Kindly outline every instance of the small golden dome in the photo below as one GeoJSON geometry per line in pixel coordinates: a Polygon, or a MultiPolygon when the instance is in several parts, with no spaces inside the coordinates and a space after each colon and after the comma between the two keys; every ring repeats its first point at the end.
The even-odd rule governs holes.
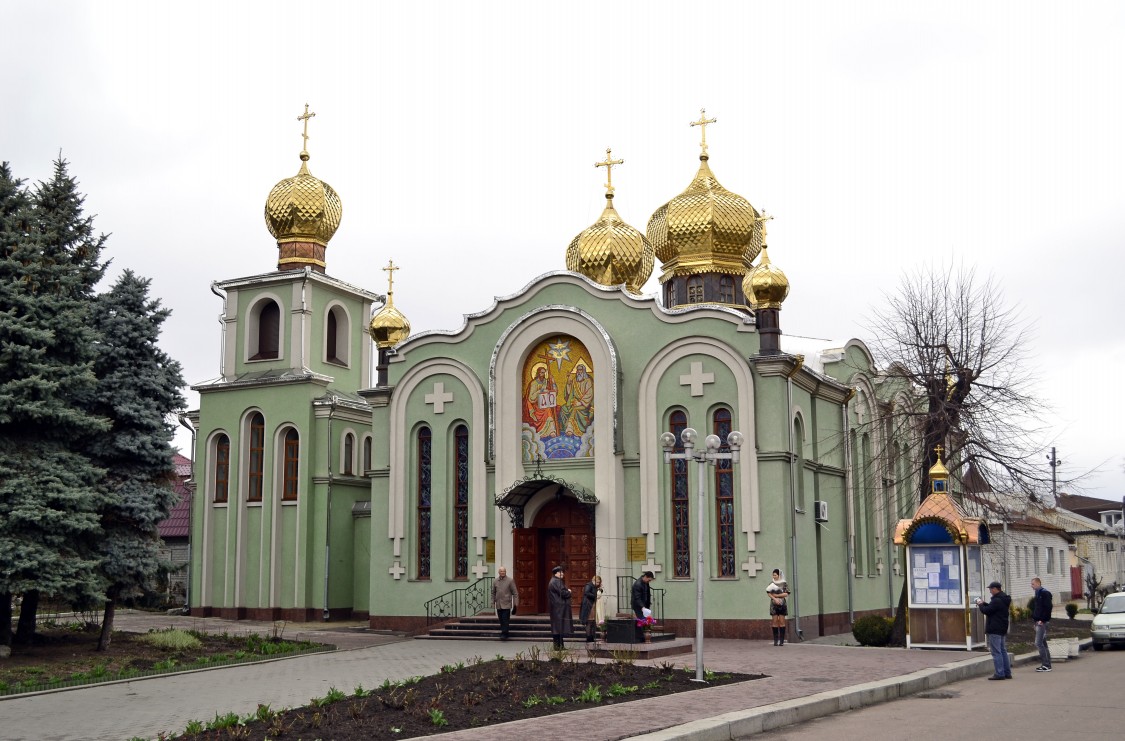
{"type": "Polygon", "coordinates": [[[760,263],[750,271],[743,280],[743,291],[750,306],[755,309],[780,309],[790,290],[790,284],[783,271],[773,265],[769,260],[767,247],[763,244],[760,263]]]}
{"type": "Polygon", "coordinates": [[[410,324],[408,320],[393,304],[393,272],[399,269],[392,260],[384,270],[388,272],[388,288],[386,304],[373,316],[369,324],[369,333],[379,349],[387,349],[392,348],[408,337],[410,333],[410,324]]]}
{"type": "Polygon", "coordinates": [[[301,165],[296,176],[279,181],[273,188],[266,201],[264,214],[267,227],[277,241],[280,254],[278,268],[284,270],[310,265],[321,272],[325,266],[324,257],[327,244],[341,223],[342,203],[336,191],[328,184],[311,175],[308,168],[307,131],[308,120],[317,114],[309,112],[306,103],[305,114],[297,119],[304,121],[304,133],[305,147],[300,154],[301,165]]]}
{"type": "Polygon", "coordinates": [[[707,155],[700,155],[701,163],[695,178],[683,192],[656,210],[648,222],[647,236],[662,264],[661,283],[674,275],[690,275],[710,272],[743,275],[749,270],[760,251],[762,242],[758,211],[743,197],[727,190],[719,183],[709,168],[707,155]]]}
{"type": "Polygon", "coordinates": [[[567,249],[566,260],[567,269],[584,275],[599,284],[609,286],[624,284],[629,292],[638,294],[652,273],[654,265],[654,249],[642,233],[622,220],[613,205],[613,193],[606,193],[607,200],[605,208],[599,219],[572,239],[567,249]]]}

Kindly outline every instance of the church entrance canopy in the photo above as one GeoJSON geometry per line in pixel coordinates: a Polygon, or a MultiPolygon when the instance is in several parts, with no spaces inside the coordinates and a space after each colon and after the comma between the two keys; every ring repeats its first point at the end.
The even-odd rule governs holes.
{"type": "Polygon", "coordinates": [[[582,487],[553,476],[539,473],[530,477],[518,480],[496,495],[495,505],[509,515],[514,529],[524,528],[524,509],[531,498],[540,492],[546,490],[558,500],[568,493],[589,509],[592,516],[592,508],[599,503],[596,496],[582,487]]]}

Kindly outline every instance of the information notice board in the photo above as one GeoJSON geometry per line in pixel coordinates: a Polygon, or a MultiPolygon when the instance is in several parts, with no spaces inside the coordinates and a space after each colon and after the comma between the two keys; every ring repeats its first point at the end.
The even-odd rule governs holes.
{"type": "Polygon", "coordinates": [[[964,597],[962,577],[961,548],[957,546],[911,546],[910,566],[911,604],[914,605],[964,607],[964,597]]]}

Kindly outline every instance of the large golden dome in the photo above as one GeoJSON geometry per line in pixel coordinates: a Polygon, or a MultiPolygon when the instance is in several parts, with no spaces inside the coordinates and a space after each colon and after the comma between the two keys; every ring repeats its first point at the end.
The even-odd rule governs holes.
{"type": "Polygon", "coordinates": [[[760,263],[746,275],[743,281],[743,290],[750,306],[756,310],[765,309],[780,309],[790,290],[790,284],[783,271],[773,265],[770,261],[768,255],[768,247],[763,245],[760,263]]]}
{"type": "Polygon", "coordinates": [[[389,286],[386,303],[371,319],[368,330],[370,335],[379,349],[387,349],[392,348],[408,337],[410,333],[410,324],[408,320],[393,304],[393,271],[400,269],[391,261],[385,269],[388,273],[389,286]]]}
{"type": "MultiPolygon", "coordinates": [[[[300,152],[301,166],[296,176],[279,181],[271,191],[265,204],[265,218],[268,229],[277,241],[280,253],[278,268],[284,270],[310,265],[322,272],[325,266],[324,257],[327,244],[339,227],[342,216],[342,203],[336,191],[328,184],[311,175],[307,165],[309,158],[307,149],[300,152]]],[[[305,137],[307,147],[307,120],[316,114],[309,113],[307,104],[305,116],[297,117],[305,122],[305,137]]]]}
{"type": "Polygon", "coordinates": [[[762,242],[758,211],[743,197],[726,189],[717,181],[708,164],[708,155],[700,155],[701,164],[695,178],[683,192],[657,209],[648,221],[647,236],[662,264],[661,283],[671,277],[705,273],[746,274],[760,251],[762,242]]]}

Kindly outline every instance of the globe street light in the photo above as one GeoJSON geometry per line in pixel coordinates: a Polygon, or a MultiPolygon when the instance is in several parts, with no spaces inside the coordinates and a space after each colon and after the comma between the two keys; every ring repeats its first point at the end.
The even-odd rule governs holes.
{"type": "Polygon", "coordinates": [[[697,498],[698,506],[697,547],[697,568],[695,576],[697,583],[696,658],[696,681],[704,682],[703,652],[704,610],[704,568],[705,550],[704,545],[706,488],[706,466],[716,466],[718,461],[729,460],[733,463],[738,463],[744,436],[739,431],[732,431],[727,436],[728,452],[721,452],[722,442],[718,435],[708,435],[704,441],[705,448],[696,451],[697,431],[689,427],[681,432],[680,438],[683,444],[683,453],[675,453],[676,437],[669,431],[659,436],[666,464],[674,460],[693,460],[697,463],[698,477],[697,498]]]}

